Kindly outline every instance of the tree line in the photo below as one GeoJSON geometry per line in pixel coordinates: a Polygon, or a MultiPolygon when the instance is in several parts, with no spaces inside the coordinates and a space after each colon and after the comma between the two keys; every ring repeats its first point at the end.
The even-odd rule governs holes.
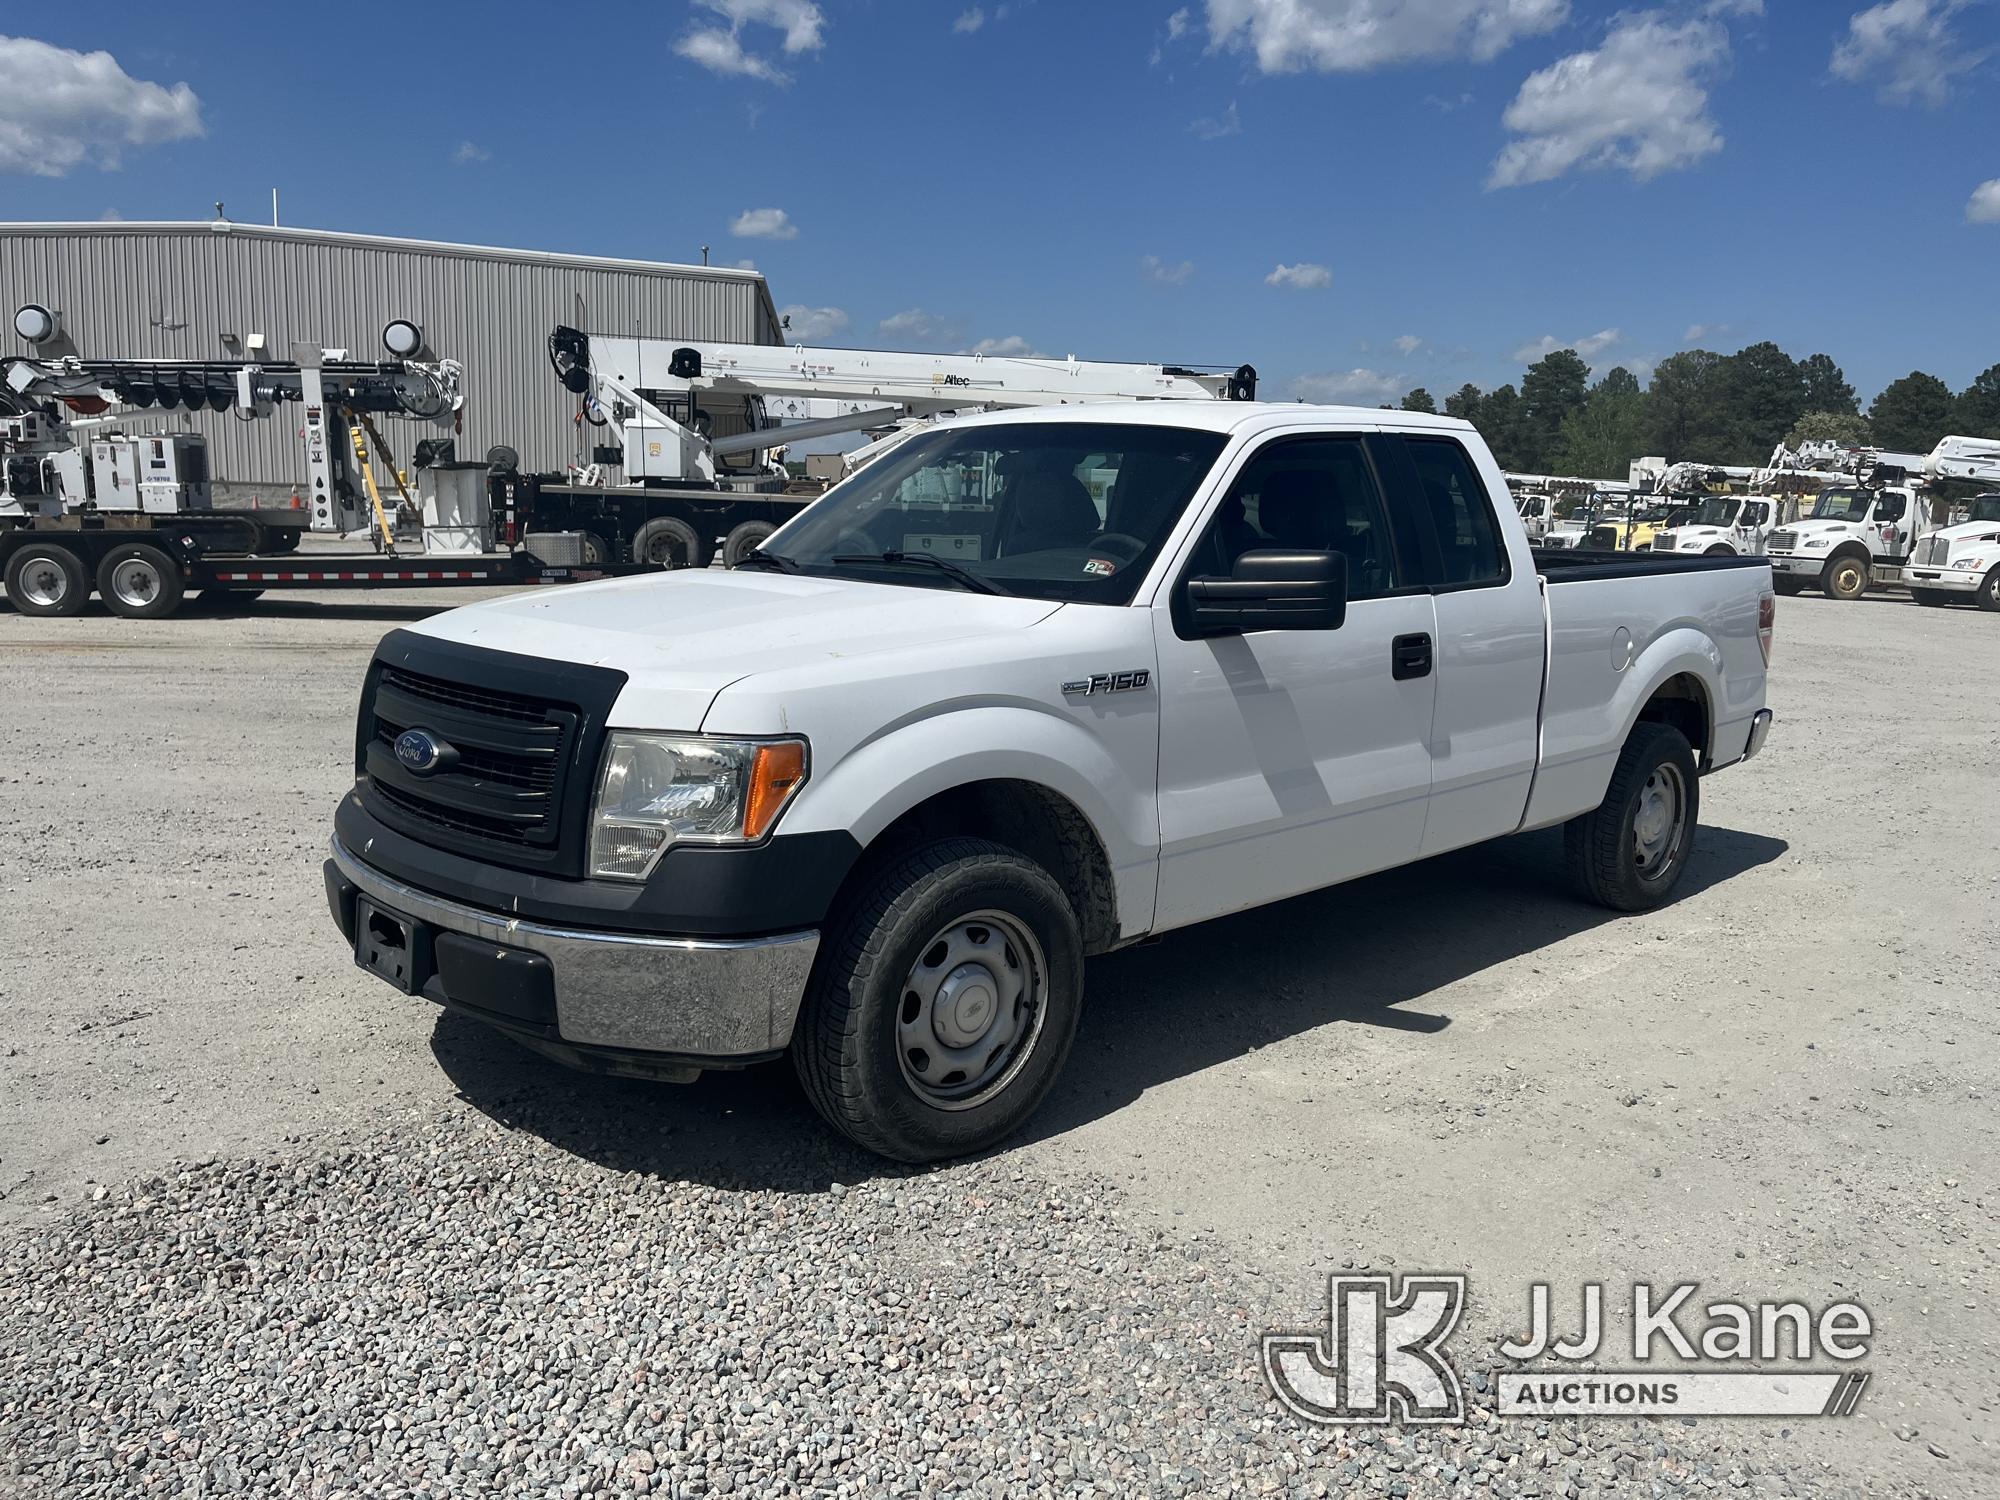
{"type": "MultiPolygon", "coordinates": [[[[1528,368],[1517,390],[1511,382],[1489,391],[1468,382],[1444,401],[1444,413],[1474,422],[1506,470],[1623,480],[1632,460],[1643,455],[1735,465],[1762,465],[1778,445],[1819,439],[1923,454],[1947,434],[2000,438],[2000,364],[1992,365],[1960,393],[1927,372],[1913,372],[1886,386],[1863,414],[1854,389],[1832,358],[1819,352],[1799,361],[1768,340],[1726,355],[1703,349],[1684,350],[1660,362],[1645,386],[1625,367],[1613,368],[1593,384],[1587,364],[1571,349],[1556,350],[1528,368]]],[[[1420,386],[1402,398],[1404,410],[1437,412],[1434,396],[1420,386]]]]}

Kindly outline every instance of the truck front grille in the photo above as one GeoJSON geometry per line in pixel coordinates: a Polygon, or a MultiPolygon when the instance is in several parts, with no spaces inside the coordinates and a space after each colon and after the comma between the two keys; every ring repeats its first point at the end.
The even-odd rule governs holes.
{"type": "Polygon", "coordinates": [[[1921,566],[1942,566],[1947,562],[1950,549],[1950,539],[1942,536],[1933,536],[1925,539],[1917,546],[1913,559],[1914,564],[1921,566]]]}
{"type": "Polygon", "coordinates": [[[513,866],[563,875],[580,875],[585,819],[604,721],[624,674],[460,647],[397,631],[385,640],[366,682],[357,734],[357,771],[363,802],[378,819],[419,842],[513,866]],[[428,773],[412,769],[395,754],[399,735],[418,729],[448,748],[444,763],[428,773]]]}
{"type": "Polygon", "coordinates": [[[1796,549],[1797,533],[1790,530],[1780,530],[1772,533],[1767,544],[1767,551],[1788,553],[1796,549]]]}

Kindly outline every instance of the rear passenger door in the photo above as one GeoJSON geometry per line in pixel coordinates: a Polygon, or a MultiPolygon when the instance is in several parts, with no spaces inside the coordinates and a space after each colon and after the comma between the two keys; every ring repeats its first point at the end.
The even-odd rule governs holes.
{"type": "Polygon", "coordinates": [[[1449,434],[1412,433],[1380,437],[1381,467],[1394,477],[1394,503],[1418,519],[1425,547],[1425,574],[1436,615],[1436,704],[1430,741],[1432,787],[1421,852],[1428,855],[1513,832],[1522,821],[1537,762],[1541,700],[1545,669],[1545,617],[1540,578],[1511,559],[1496,517],[1495,500],[1467,446],[1449,434]]]}

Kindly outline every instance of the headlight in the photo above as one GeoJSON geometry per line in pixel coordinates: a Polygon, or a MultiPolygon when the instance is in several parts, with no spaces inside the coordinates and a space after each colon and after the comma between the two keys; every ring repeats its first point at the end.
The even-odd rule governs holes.
{"type": "Polygon", "coordinates": [[[1980,570],[1985,566],[1986,559],[1979,557],[1965,557],[1953,561],[1950,566],[1957,569],[1980,570]]]}
{"type": "Polygon", "coordinates": [[[1802,545],[1807,549],[1827,549],[1831,544],[1831,538],[1816,538],[1806,540],[1802,545]]]}
{"type": "Polygon", "coordinates": [[[644,879],[668,847],[677,842],[722,845],[756,842],[769,832],[807,774],[807,748],[804,740],[749,741],[614,731],[610,736],[593,809],[589,871],[594,878],[644,879]]]}

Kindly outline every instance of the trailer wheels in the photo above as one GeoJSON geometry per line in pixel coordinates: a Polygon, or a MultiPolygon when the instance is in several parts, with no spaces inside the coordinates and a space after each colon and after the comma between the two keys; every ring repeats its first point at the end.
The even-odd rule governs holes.
{"type": "Polygon", "coordinates": [[[1665,723],[1640,721],[1626,740],[1600,807],[1565,824],[1565,859],[1572,880],[1583,896],[1611,909],[1628,912],[1652,909],[1667,900],[1684,871],[1695,842],[1699,808],[1698,772],[1691,746],[1679,730],[1665,723]]]}
{"type": "Polygon", "coordinates": [[[765,521],[754,520],[741,523],[729,532],[723,542],[722,559],[725,567],[735,568],[753,551],[777,529],[773,524],[765,521]]]}
{"type": "Polygon", "coordinates": [[[1831,558],[1821,574],[1821,589],[1828,597],[1848,601],[1859,599],[1866,591],[1869,581],[1869,566],[1865,558],[1854,553],[1831,558]]]}
{"type": "Polygon", "coordinates": [[[900,1161],[933,1161],[985,1149],[1019,1128],[1050,1090],[1073,1041],[1083,1002],[1083,951],[1078,920],[1061,886],[1043,868],[1012,849],[980,839],[958,837],[921,846],[888,864],[845,901],[827,930],[790,1050],[805,1092],[828,1123],[865,1148],[900,1161]]]}
{"type": "Polygon", "coordinates": [[[633,536],[631,548],[634,562],[666,569],[705,567],[710,559],[707,546],[692,527],[677,517],[657,517],[644,522],[633,536]]]}
{"type": "Polygon", "coordinates": [[[590,568],[602,567],[610,563],[610,552],[608,546],[597,533],[586,530],[580,533],[580,551],[581,565],[590,568]]]}
{"type": "Polygon", "coordinates": [[[98,593],[112,612],[127,618],[156,619],[172,613],[181,602],[185,591],[185,578],[178,564],[159,548],[143,543],[126,543],[110,549],[100,561],[97,572],[98,593]]]}
{"type": "Polygon", "coordinates": [[[18,612],[33,617],[70,617],[81,613],[90,595],[90,578],[84,562],[73,552],[58,544],[31,541],[15,549],[7,563],[4,580],[8,598],[18,612]]]}

